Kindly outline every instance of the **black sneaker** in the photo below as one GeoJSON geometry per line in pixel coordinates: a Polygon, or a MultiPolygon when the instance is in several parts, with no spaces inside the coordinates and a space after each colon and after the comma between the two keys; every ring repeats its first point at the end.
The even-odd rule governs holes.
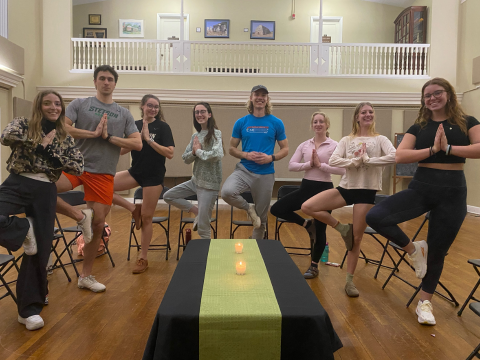
{"type": "Polygon", "coordinates": [[[317,277],[319,273],[318,267],[310,266],[308,270],[303,275],[305,279],[311,279],[317,277]]]}

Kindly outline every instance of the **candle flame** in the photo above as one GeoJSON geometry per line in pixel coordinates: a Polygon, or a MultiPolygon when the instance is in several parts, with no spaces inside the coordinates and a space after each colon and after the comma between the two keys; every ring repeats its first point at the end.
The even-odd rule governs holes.
{"type": "Polygon", "coordinates": [[[242,262],[240,260],[239,264],[242,265],[242,262]]]}

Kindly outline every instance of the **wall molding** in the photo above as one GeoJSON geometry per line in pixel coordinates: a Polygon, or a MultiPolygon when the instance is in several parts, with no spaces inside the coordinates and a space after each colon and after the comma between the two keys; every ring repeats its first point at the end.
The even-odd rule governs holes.
{"type": "Polygon", "coordinates": [[[0,67],[0,87],[8,89],[10,89],[17,86],[18,84],[24,80],[24,76],[17,75],[8,71],[4,70],[0,67]]]}
{"type": "Polygon", "coordinates": [[[475,206],[467,205],[467,212],[470,213],[476,214],[480,215],[480,207],[475,206]]]}
{"type": "MultiPolygon", "coordinates": [[[[307,104],[316,105],[320,104],[339,105],[355,105],[362,101],[369,101],[377,105],[419,106],[420,102],[420,96],[418,92],[413,93],[401,92],[313,92],[291,91],[271,91],[270,95],[274,104],[307,104]]],[[[137,102],[146,94],[153,94],[159,97],[162,101],[169,102],[193,102],[204,101],[215,103],[244,104],[250,95],[250,91],[200,90],[164,89],[140,88],[117,88],[114,93],[114,100],[128,102],[128,101],[137,102]]],[[[60,93],[66,99],[71,99],[95,96],[96,92],[93,87],[71,86],[38,86],[37,90],[53,89],[60,93]]]]}

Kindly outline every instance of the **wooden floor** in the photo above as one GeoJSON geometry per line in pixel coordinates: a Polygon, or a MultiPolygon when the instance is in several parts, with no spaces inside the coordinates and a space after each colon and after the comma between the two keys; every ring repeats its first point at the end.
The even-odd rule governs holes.
{"type": "MultiPolygon", "coordinates": [[[[134,260],[126,261],[130,214],[116,206],[106,218],[112,229],[110,248],[116,264],[114,269],[106,256],[96,259],[94,270],[97,279],[108,287],[105,293],[97,294],[77,288],[75,275],[71,266],[67,267],[73,280],[70,284],[61,270],[57,270],[49,277],[50,289],[50,304],[41,312],[46,324],[43,329],[31,332],[17,322],[16,306],[10,297],[0,301],[0,359],[141,359],[155,314],[161,302],[177,263],[175,259],[179,211],[172,211],[172,252],[167,262],[164,251],[149,252],[149,268],[144,274],[132,275],[131,270],[134,260]]],[[[388,270],[381,270],[378,279],[373,278],[376,266],[360,261],[354,278],[360,293],[360,298],[347,298],[343,288],[347,270],[321,265],[319,277],[308,282],[327,312],[344,346],[335,355],[335,359],[438,359],[464,359],[480,341],[480,319],[467,308],[461,318],[457,316],[455,306],[435,295],[433,302],[437,325],[432,327],[418,325],[415,313],[416,300],[408,309],[404,306],[414,290],[397,279],[392,279],[385,290],[380,289],[388,274],[388,270]]],[[[467,259],[480,257],[478,242],[480,231],[480,218],[469,214],[456,241],[447,257],[442,280],[462,304],[478,278],[472,267],[467,264],[467,259]]],[[[283,227],[281,235],[284,245],[307,244],[307,234],[296,225],[288,224],[283,227]]],[[[344,252],[343,242],[336,232],[329,228],[327,235],[330,246],[330,261],[341,262],[344,252]]],[[[219,238],[228,238],[230,210],[220,210],[219,238]]],[[[378,258],[382,248],[366,235],[362,247],[369,257],[378,258]]],[[[301,271],[306,271],[310,259],[306,256],[291,256],[301,271]]],[[[344,208],[333,213],[342,221],[351,220],[352,208],[344,208]]],[[[402,225],[407,233],[412,236],[421,222],[420,218],[402,225]]],[[[412,271],[404,266],[399,273],[417,284],[412,271]]],[[[245,228],[238,231],[237,238],[247,238],[251,233],[245,228]]],[[[163,241],[164,235],[157,229],[154,234],[155,242],[163,241]]],[[[273,237],[274,218],[270,217],[270,237],[273,237]]],[[[62,225],[73,224],[63,217],[62,225]]],[[[419,239],[425,238],[423,230],[419,239]]],[[[158,210],[159,216],[166,212],[158,210]]],[[[235,212],[240,219],[243,214],[235,212]]]]}

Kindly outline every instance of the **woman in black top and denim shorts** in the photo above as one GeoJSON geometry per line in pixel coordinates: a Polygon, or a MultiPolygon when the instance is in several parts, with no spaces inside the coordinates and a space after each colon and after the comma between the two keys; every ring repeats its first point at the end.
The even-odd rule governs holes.
{"type": "Polygon", "coordinates": [[[397,163],[410,163],[419,162],[419,166],[407,190],[394,194],[370,210],[367,216],[367,223],[384,237],[402,247],[412,261],[417,277],[423,279],[419,302],[416,311],[419,324],[436,325],[431,300],[443,269],[444,259],[462,224],[467,212],[466,203],[467,188],[463,169],[466,158],[480,158],[480,124],[475,118],[465,115],[457,101],[454,89],[446,79],[436,78],[427,82],[422,89],[422,105],[415,123],[407,132],[397,150],[396,157],[397,163]],[[420,216],[430,210],[427,241],[417,241],[413,243],[399,227],[398,224],[420,216]]]}
{"type": "MultiPolygon", "coordinates": [[[[143,188],[143,203],[135,205],[129,202],[118,194],[114,194],[113,203],[131,211],[138,231],[142,227],[141,252],[132,270],[134,274],[142,273],[148,268],[147,253],[152,237],[152,221],[158,200],[163,190],[164,177],[166,170],[165,166],[166,158],[172,159],[174,154],[174,142],[171,129],[164,119],[159,100],[156,96],[148,94],[143,97],[140,106],[143,119],[135,122],[142,138],[143,147],[141,151],[131,151],[132,165],[130,169],[116,173],[114,181],[114,191],[128,190],[139,186],[143,188]]],[[[130,151],[122,148],[121,152],[122,156],[130,151]]]]}

